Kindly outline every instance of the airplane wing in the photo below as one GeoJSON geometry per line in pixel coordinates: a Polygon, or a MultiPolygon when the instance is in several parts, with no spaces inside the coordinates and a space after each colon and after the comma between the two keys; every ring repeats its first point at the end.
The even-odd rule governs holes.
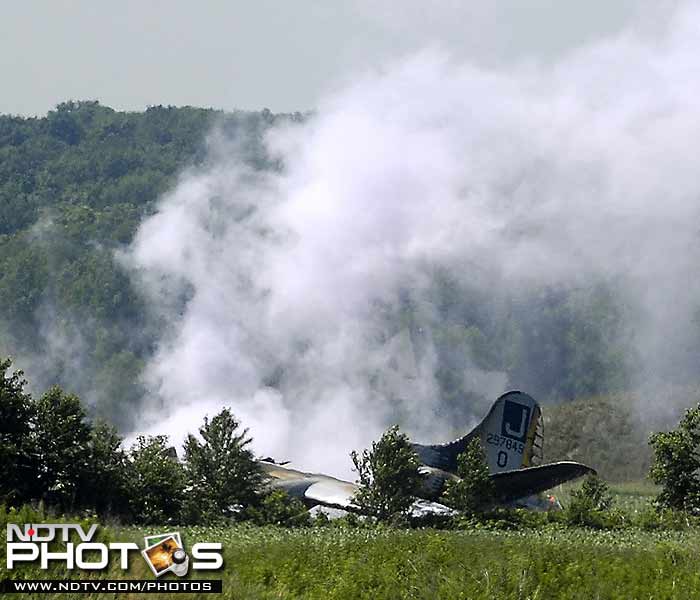
{"type": "MultiPolygon", "coordinates": [[[[359,513],[363,512],[352,500],[359,488],[355,484],[326,475],[300,472],[268,461],[258,462],[270,479],[270,485],[275,488],[282,489],[294,497],[298,498],[310,506],[319,505],[359,513]]],[[[414,519],[430,515],[447,516],[455,514],[453,510],[439,503],[418,499],[411,505],[410,514],[414,519]]]]}
{"type": "MultiPolygon", "coordinates": [[[[328,479],[316,482],[306,489],[304,496],[307,501],[334,508],[338,508],[353,512],[361,512],[360,508],[351,501],[358,489],[357,485],[339,480],[328,479]]],[[[429,516],[451,516],[457,514],[454,510],[439,503],[416,498],[409,510],[409,515],[414,518],[423,518],[429,516]]]]}
{"type": "Polygon", "coordinates": [[[340,508],[346,510],[358,511],[358,507],[351,501],[359,487],[349,482],[328,478],[316,482],[310,485],[304,492],[304,498],[310,503],[315,503],[334,508],[340,508]]]}
{"type": "Polygon", "coordinates": [[[500,501],[507,502],[544,491],[567,481],[591,474],[596,474],[596,470],[580,463],[569,461],[563,461],[539,466],[491,474],[491,478],[494,482],[496,487],[496,494],[500,501]]]}

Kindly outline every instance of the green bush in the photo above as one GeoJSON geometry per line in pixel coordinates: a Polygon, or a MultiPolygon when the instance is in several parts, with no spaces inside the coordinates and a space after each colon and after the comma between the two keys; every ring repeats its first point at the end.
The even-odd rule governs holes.
{"type": "Polygon", "coordinates": [[[300,500],[291,497],[283,490],[277,489],[269,492],[263,495],[262,499],[253,506],[249,506],[245,511],[245,515],[255,523],[259,525],[272,524],[283,526],[306,526],[311,524],[311,519],[308,510],[300,500]]]}
{"type": "Polygon", "coordinates": [[[360,488],[354,498],[354,502],[364,513],[372,516],[381,521],[405,525],[408,512],[423,481],[423,476],[420,471],[421,464],[407,436],[399,432],[398,426],[393,426],[384,433],[379,441],[373,442],[370,450],[366,449],[359,455],[355,450],[351,453],[354,469],[358,474],[358,481],[360,488]]]}
{"type": "Polygon", "coordinates": [[[698,475],[700,468],[700,403],[695,407],[688,409],[676,429],[668,432],[659,432],[650,436],[649,442],[653,450],[653,461],[650,471],[650,476],[653,482],[663,487],[657,498],[656,502],[659,508],[664,509],[682,510],[696,513],[700,512],[700,479],[698,475]]]}
{"type": "Polygon", "coordinates": [[[184,498],[185,480],[185,471],[170,449],[167,436],[139,436],[130,451],[131,496],[134,515],[139,522],[156,524],[181,523],[184,498]]]}
{"type": "Polygon", "coordinates": [[[36,408],[29,394],[23,392],[26,384],[21,370],[12,370],[12,360],[0,360],[0,442],[0,500],[15,503],[21,503],[29,499],[36,480],[38,465],[34,447],[32,433],[36,412],[36,408]]]}
{"type": "Polygon", "coordinates": [[[495,502],[495,486],[492,479],[484,450],[479,437],[475,436],[464,451],[458,457],[458,467],[457,474],[459,479],[448,481],[443,496],[443,500],[447,505],[468,515],[472,515],[483,512],[487,509],[492,508],[495,502]]]}
{"type": "MultiPolygon", "coordinates": [[[[245,513],[245,508],[259,504],[263,483],[263,474],[249,447],[251,440],[246,429],[240,430],[240,424],[229,409],[225,408],[210,420],[205,417],[203,426],[199,430],[202,441],[190,434],[185,441],[185,460],[184,465],[188,488],[188,494],[186,505],[188,520],[192,522],[211,522],[218,519],[241,518],[245,513]]],[[[269,496],[262,501],[270,500],[269,496]]]]}
{"type": "Polygon", "coordinates": [[[608,485],[596,475],[587,475],[578,491],[572,491],[569,503],[565,510],[565,521],[572,525],[588,526],[601,528],[613,526],[617,518],[617,514],[609,512],[614,502],[608,485]]]}

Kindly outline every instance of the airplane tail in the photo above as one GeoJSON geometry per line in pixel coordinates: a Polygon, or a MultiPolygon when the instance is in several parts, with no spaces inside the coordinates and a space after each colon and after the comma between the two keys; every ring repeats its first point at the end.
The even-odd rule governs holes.
{"type": "Polygon", "coordinates": [[[499,397],[494,403],[485,418],[469,433],[453,442],[431,445],[413,444],[414,448],[424,465],[452,473],[457,473],[457,456],[463,452],[475,436],[480,437],[491,473],[496,473],[540,465],[543,457],[543,433],[542,412],[537,402],[529,395],[519,391],[510,391],[499,397]]]}

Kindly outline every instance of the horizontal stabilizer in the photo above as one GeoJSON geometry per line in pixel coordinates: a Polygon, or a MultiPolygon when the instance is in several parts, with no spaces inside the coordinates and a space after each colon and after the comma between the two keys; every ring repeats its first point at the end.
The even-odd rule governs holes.
{"type": "Polygon", "coordinates": [[[580,463],[569,461],[562,461],[539,466],[496,473],[490,475],[495,484],[497,498],[502,502],[508,502],[531,495],[539,493],[565,482],[590,474],[596,474],[596,470],[580,463]]]}

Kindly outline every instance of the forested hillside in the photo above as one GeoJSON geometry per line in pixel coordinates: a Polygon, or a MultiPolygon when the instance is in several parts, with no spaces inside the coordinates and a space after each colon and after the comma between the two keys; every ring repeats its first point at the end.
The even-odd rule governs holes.
{"type": "Polygon", "coordinates": [[[0,353],[15,355],[41,390],[54,382],[85,397],[96,412],[123,426],[128,420],[129,408],[144,394],[138,383],[144,360],[152,351],[155,339],[145,306],[115,258],[115,251],[130,242],[142,218],[151,212],[158,197],[173,184],[180,170],[203,161],[205,135],[217,123],[231,136],[245,137],[249,161],[262,167],[266,166],[256,141],[274,118],[269,112],[225,114],[209,109],[154,106],[141,113],[117,112],[96,102],[64,102],[42,119],[0,116],[0,353]]]}
{"type": "MultiPolygon", "coordinates": [[[[43,118],[0,117],[0,355],[13,355],[18,366],[24,368],[37,393],[55,383],[83,398],[94,415],[105,417],[126,432],[133,424],[136,406],[145,394],[139,375],[155,350],[161,325],[118,260],[118,251],[129,245],[143,217],[153,213],[159,196],[172,187],[181,171],[207,162],[206,136],[215,126],[226,137],[236,140],[243,159],[255,169],[284,168],[266,157],[261,136],[275,122],[304,119],[303,115],[273,115],[269,111],[225,113],[208,109],[155,106],[139,113],[119,112],[93,101],[63,103],[43,118]]],[[[451,273],[437,270],[433,273],[430,333],[437,360],[436,375],[442,396],[444,416],[453,417],[458,430],[467,419],[469,395],[480,382],[465,375],[465,366],[503,374],[504,385],[524,389],[542,401],[557,402],[629,389],[639,372],[634,331],[627,316],[630,309],[609,280],[588,281],[576,287],[514,290],[495,298],[478,285],[468,288],[451,273]]],[[[410,331],[412,343],[418,344],[422,329],[411,325],[414,308],[409,297],[404,308],[389,317],[410,331]]],[[[687,368],[676,375],[671,368],[665,375],[687,386],[687,368]]],[[[683,348],[684,356],[697,357],[700,341],[695,348],[683,348]]]]}

